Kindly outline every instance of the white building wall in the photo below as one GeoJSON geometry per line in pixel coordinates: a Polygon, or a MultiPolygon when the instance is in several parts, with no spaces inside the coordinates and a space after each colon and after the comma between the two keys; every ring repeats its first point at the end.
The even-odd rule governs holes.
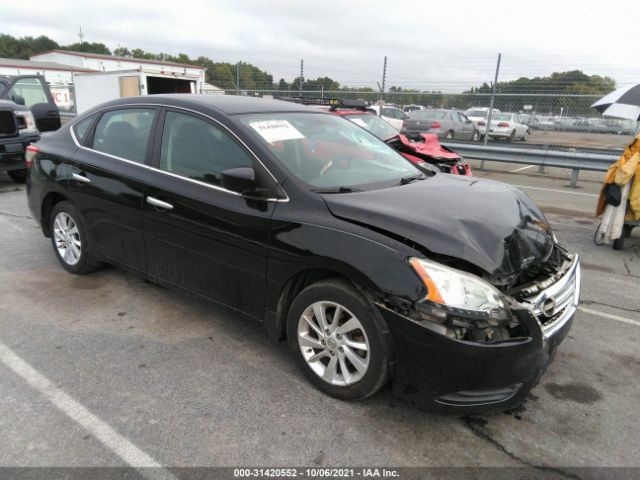
{"type": "Polygon", "coordinates": [[[47,83],[57,85],[73,84],[73,75],[71,71],[50,70],[42,69],[24,68],[0,66],[0,75],[43,75],[47,83]]]}
{"type": "Polygon", "coordinates": [[[205,78],[205,72],[204,68],[196,68],[185,66],[176,66],[146,62],[142,59],[131,59],[127,58],[115,59],[110,59],[87,57],[59,52],[51,52],[32,56],[30,60],[43,61],[51,61],[67,65],[72,65],[81,68],[96,70],[102,72],[136,69],[141,69],[147,72],[159,72],[175,74],[178,79],[183,74],[198,76],[197,87],[197,93],[201,93],[205,78]]]}

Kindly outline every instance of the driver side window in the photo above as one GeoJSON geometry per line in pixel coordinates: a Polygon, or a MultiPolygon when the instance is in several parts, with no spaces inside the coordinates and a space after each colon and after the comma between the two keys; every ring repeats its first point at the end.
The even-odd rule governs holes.
{"type": "Polygon", "coordinates": [[[30,109],[34,104],[47,103],[49,102],[43,86],[39,79],[35,78],[22,78],[16,82],[9,92],[9,98],[11,98],[15,95],[23,98],[25,102],[25,106],[30,109]]]}
{"type": "Polygon", "coordinates": [[[253,167],[253,161],[245,151],[225,132],[220,128],[202,119],[192,115],[167,111],[163,130],[160,160],[160,169],[185,177],[204,182],[217,186],[221,185],[221,172],[227,169],[241,167],[253,167]]]}

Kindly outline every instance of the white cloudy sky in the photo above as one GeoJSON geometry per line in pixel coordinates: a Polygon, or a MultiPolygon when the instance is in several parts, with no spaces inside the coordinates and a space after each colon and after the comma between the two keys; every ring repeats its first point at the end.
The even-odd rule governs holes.
{"type": "Polygon", "coordinates": [[[75,42],[80,24],[88,42],[104,42],[111,50],[119,45],[156,52],[185,53],[193,57],[204,55],[219,61],[248,61],[272,73],[276,80],[282,76],[290,80],[297,75],[300,59],[304,57],[306,78],[326,74],[346,85],[373,86],[380,80],[384,54],[389,57],[387,87],[394,85],[446,91],[454,91],[492,79],[497,53],[503,53],[502,79],[549,74],[553,71],[580,68],[587,73],[612,75],[620,85],[640,82],[640,37],[636,17],[638,8],[635,1],[611,0],[604,2],[546,0],[503,2],[456,0],[452,1],[306,0],[239,0],[235,1],[199,0],[116,0],[99,2],[60,0],[54,2],[34,0],[20,2],[1,0],[0,32],[17,36],[46,34],[62,44],[75,42]]]}

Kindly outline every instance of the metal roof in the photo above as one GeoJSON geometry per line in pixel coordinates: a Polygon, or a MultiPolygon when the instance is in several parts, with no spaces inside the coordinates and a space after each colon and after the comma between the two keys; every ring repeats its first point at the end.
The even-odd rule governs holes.
{"type": "Polygon", "coordinates": [[[32,55],[32,57],[36,57],[40,55],[44,55],[50,53],[66,54],[88,58],[104,59],[125,62],[143,63],[179,67],[195,68],[204,70],[206,67],[199,65],[184,64],[164,61],[149,59],[131,57],[127,57],[108,55],[83,52],[56,49],[32,55]]]}
{"type": "Polygon", "coordinates": [[[106,105],[113,106],[121,104],[135,104],[139,103],[181,106],[188,107],[198,110],[204,107],[229,115],[249,113],[287,112],[326,113],[319,109],[295,103],[279,100],[230,95],[183,94],[158,94],[153,95],[130,97],[115,100],[101,106],[103,109],[106,105]]]}
{"type": "Polygon", "coordinates": [[[96,70],[75,67],[55,62],[37,61],[9,58],[0,58],[0,67],[9,67],[26,69],[47,70],[54,70],[76,72],[93,72],[96,70]]]}

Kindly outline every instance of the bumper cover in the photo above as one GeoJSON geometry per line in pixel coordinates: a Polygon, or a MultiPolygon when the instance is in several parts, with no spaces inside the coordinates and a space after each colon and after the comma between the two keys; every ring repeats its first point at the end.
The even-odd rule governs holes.
{"type": "Polygon", "coordinates": [[[577,309],[579,295],[580,273],[578,259],[575,258],[570,268],[562,279],[537,296],[537,300],[549,298],[550,294],[571,292],[573,300],[548,321],[541,320],[536,304],[525,304],[511,311],[528,332],[527,336],[494,343],[473,342],[454,339],[426,328],[423,322],[413,320],[380,306],[378,310],[385,320],[391,331],[395,354],[395,362],[393,370],[393,391],[394,395],[420,408],[438,412],[462,415],[502,411],[513,408],[523,403],[528,393],[537,383],[554,357],[557,348],[569,332],[577,309]]]}
{"type": "Polygon", "coordinates": [[[6,171],[26,168],[25,161],[25,150],[28,145],[39,140],[40,136],[38,135],[32,135],[8,139],[4,139],[0,144],[0,171],[6,171]]]}

